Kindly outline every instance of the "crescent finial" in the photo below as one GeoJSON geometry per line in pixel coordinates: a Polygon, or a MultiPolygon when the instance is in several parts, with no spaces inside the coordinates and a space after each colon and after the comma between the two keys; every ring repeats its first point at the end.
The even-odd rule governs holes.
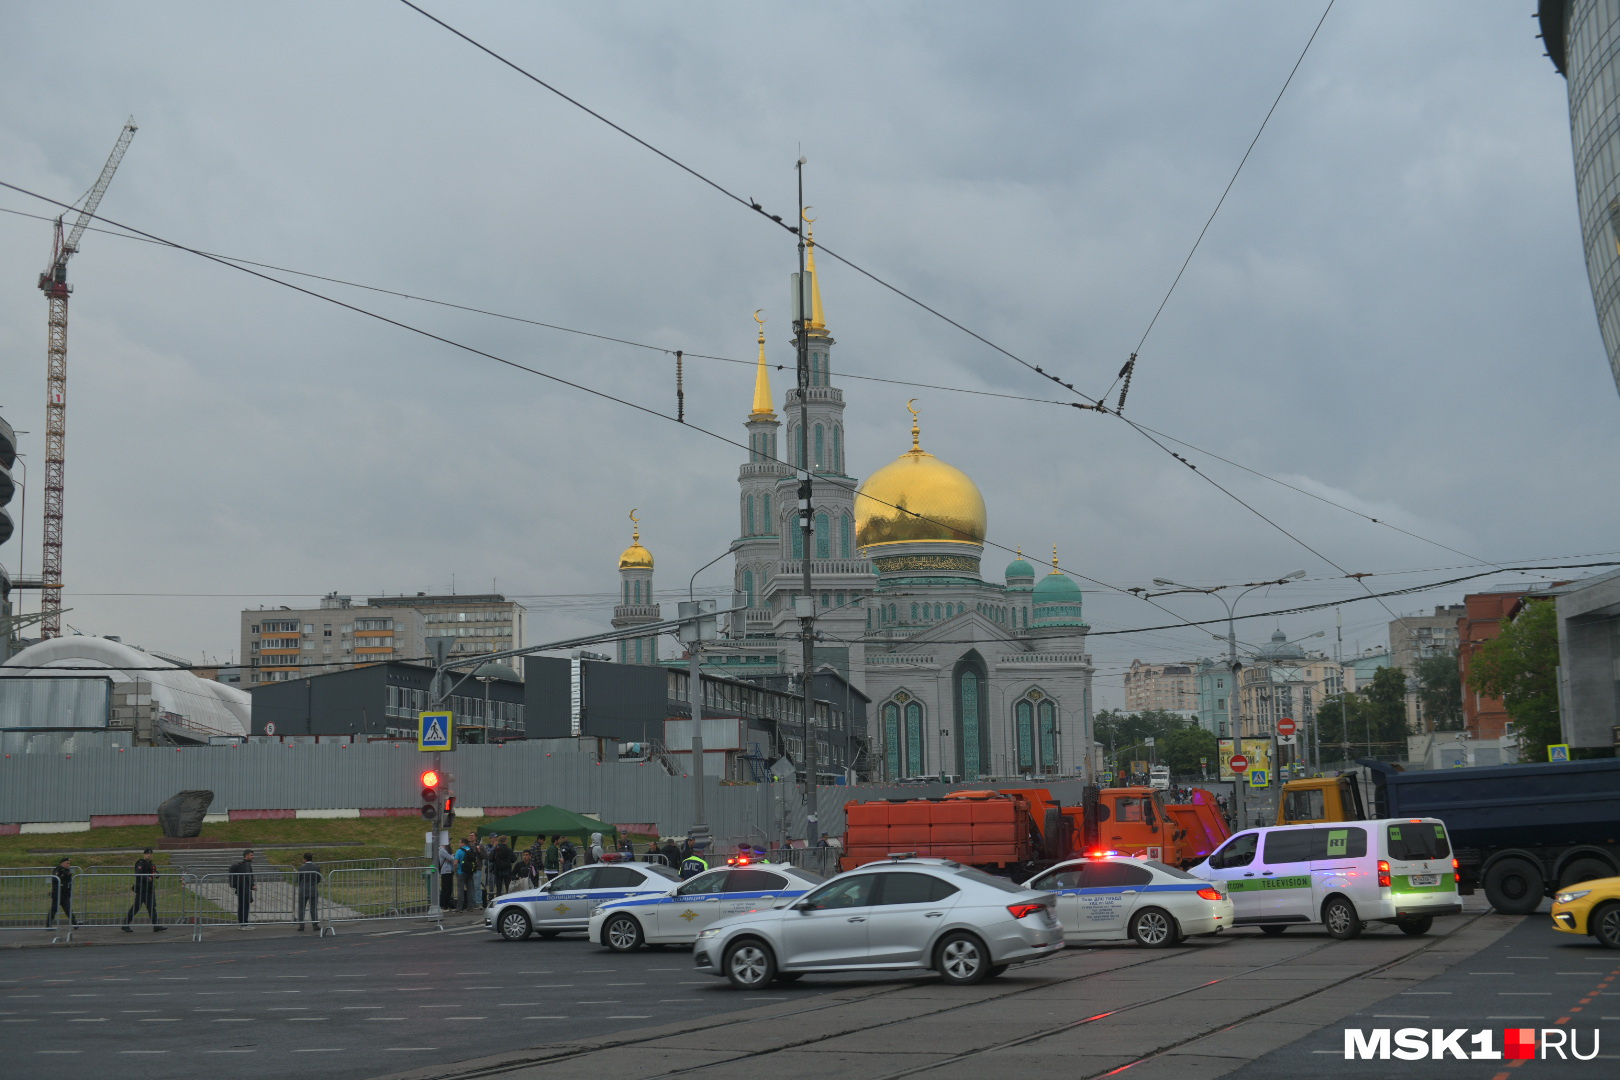
{"type": "Polygon", "coordinates": [[[639,523],[639,519],[637,516],[637,511],[634,507],[629,514],[629,518],[633,524],[639,523]]]}
{"type": "Polygon", "coordinates": [[[767,319],[760,316],[763,309],[756,309],[753,315],[753,319],[762,328],[767,319]]]}
{"type": "Polygon", "coordinates": [[[913,398],[908,400],[906,407],[913,417],[915,418],[919,415],[919,411],[913,406],[917,398],[913,398]]]}
{"type": "Polygon", "coordinates": [[[639,543],[639,519],[637,516],[636,509],[632,508],[629,517],[633,524],[633,543],[639,543]]]}
{"type": "Polygon", "coordinates": [[[807,224],[813,224],[817,219],[808,216],[808,210],[813,209],[813,206],[807,206],[801,209],[801,219],[807,224]]]}

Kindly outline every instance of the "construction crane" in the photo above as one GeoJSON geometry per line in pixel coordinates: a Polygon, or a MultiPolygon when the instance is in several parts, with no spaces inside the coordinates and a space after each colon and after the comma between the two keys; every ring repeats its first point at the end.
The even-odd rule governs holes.
{"type": "Polygon", "coordinates": [[[68,297],[72,290],[65,275],[69,258],[77,252],[80,241],[138,128],[132,115],[126,122],[96,182],[87,193],[71,231],[65,236],[62,216],[55,223],[53,254],[50,264],[37,283],[49,301],[47,373],[47,408],[41,590],[41,638],[51,638],[61,634],[62,568],[66,409],[66,349],[68,318],[68,297]]]}

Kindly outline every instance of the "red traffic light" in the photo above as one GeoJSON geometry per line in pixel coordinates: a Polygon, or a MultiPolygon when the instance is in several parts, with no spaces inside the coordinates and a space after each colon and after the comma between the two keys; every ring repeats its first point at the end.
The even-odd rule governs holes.
{"type": "Polygon", "coordinates": [[[430,769],[425,771],[421,774],[421,783],[424,788],[437,788],[440,782],[440,775],[435,771],[430,769]]]}

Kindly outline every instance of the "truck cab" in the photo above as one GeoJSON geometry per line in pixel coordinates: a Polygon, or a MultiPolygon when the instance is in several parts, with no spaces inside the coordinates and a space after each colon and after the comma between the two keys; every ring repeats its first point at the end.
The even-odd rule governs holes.
{"type": "Polygon", "coordinates": [[[1356,776],[1348,775],[1292,780],[1284,784],[1282,801],[1277,824],[1281,826],[1291,825],[1364,820],[1367,816],[1356,776]]]}
{"type": "Polygon", "coordinates": [[[1155,765],[1150,768],[1149,781],[1150,785],[1154,790],[1165,791],[1169,790],[1171,777],[1169,766],[1155,765]]]}

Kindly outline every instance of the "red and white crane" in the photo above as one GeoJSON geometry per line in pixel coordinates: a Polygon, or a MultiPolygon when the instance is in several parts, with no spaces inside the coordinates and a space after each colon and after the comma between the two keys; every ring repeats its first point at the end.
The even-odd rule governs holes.
{"type": "Polygon", "coordinates": [[[74,226],[64,239],[63,218],[56,220],[52,261],[37,283],[49,301],[47,372],[47,397],[41,601],[42,638],[59,637],[61,624],[63,519],[65,459],[68,298],[71,291],[65,270],[138,128],[131,116],[126,122],[98,178],[85,197],[74,226]]]}

